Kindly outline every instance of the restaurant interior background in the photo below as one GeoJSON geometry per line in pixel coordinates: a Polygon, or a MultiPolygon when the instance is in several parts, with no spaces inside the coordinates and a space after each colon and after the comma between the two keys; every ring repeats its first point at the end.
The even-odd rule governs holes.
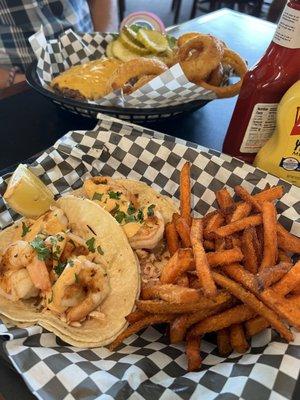
{"type": "Polygon", "coordinates": [[[227,1],[209,0],[151,0],[118,0],[120,10],[124,3],[125,9],[124,16],[139,10],[153,12],[161,18],[166,26],[184,22],[190,19],[224,7],[231,8],[263,19],[267,19],[269,8],[273,0],[267,0],[263,1],[259,0],[241,0],[237,1],[231,0],[227,1]],[[180,8],[178,16],[178,21],[176,21],[176,7],[179,3],[180,8]]]}

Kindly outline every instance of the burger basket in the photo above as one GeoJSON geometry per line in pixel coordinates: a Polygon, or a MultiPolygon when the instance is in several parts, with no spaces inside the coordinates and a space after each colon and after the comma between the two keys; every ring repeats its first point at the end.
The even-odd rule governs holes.
{"type": "MultiPolygon", "coordinates": [[[[101,58],[105,55],[105,49],[110,42],[115,39],[116,35],[111,33],[98,33],[84,34],[76,33],[70,29],[61,34],[57,39],[47,40],[42,29],[31,36],[29,40],[37,60],[30,65],[26,72],[26,78],[31,87],[62,108],[87,117],[95,118],[99,112],[128,121],[135,122],[155,121],[160,119],[173,117],[182,113],[194,111],[202,107],[210,101],[217,98],[215,93],[188,81],[178,63],[136,91],[124,97],[120,90],[113,92],[95,101],[85,101],[68,98],[56,93],[51,89],[50,84],[53,78],[71,67],[101,58]]],[[[228,79],[227,71],[224,75],[224,85],[228,79]]]]}
{"type": "Polygon", "coordinates": [[[162,107],[158,108],[149,108],[145,109],[139,108],[125,108],[93,104],[70,98],[62,96],[43,87],[36,72],[37,65],[37,61],[33,61],[26,71],[26,77],[27,81],[32,88],[49,99],[55,104],[64,109],[83,116],[92,118],[96,118],[98,113],[101,113],[124,120],[140,123],[149,121],[150,122],[172,117],[188,112],[192,112],[206,105],[211,100],[198,100],[173,106],[162,107]]]}

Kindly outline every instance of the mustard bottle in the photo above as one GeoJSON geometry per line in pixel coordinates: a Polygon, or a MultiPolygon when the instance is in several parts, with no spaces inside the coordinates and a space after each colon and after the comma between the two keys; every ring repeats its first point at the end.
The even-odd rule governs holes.
{"type": "Polygon", "coordinates": [[[278,105],[276,120],[276,128],[273,135],[259,151],[254,161],[254,165],[274,175],[286,180],[295,185],[300,187],[300,79],[285,93],[278,105]]]}

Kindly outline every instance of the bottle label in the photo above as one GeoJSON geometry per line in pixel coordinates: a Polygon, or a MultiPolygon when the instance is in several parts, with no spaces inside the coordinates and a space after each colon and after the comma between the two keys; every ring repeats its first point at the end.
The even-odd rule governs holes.
{"type": "Polygon", "coordinates": [[[287,48],[296,49],[300,48],[300,11],[292,8],[286,5],[278,24],[273,40],[277,44],[287,48]]]}
{"type": "Polygon", "coordinates": [[[276,126],[276,121],[277,103],[259,103],[254,106],[243,141],[240,148],[240,153],[257,153],[272,135],[274,133],[276,126]]]}

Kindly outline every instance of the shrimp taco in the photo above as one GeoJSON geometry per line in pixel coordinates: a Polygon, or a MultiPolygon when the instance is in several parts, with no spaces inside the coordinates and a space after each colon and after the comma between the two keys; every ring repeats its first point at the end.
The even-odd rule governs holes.
{"type": "Polygon", "coordinates": [[[83,188],[76,192],[76,195],[84,196],[92,200],[98,204],[112,215],[122,228],[126,235],[130,245],[138,257],[140,263],[143,281],[153,280],[158,279],[163,266],[169,257],[164,238],[165,225],[172,220],[173,213],[177,213],[178,209],[172,199],[157,192],[146,184],[142,182],[126,179],[115,179],[104,176],[98,176],[86,180],[83,185],[83,188]]]}
{"type": "Polygon", "coordinates": [[[71,345],[82,347],[97,347],[111,343],[127,325],[125,317],[132,311],[136,299],[139,295],[139,265],[123,230],[114,217],[94,202],[74,196],[66,196],[59,199],[51,209],[36,220],[23,219],[0,233],[0,314],[17,324],[35,323],[51,331],[71,345]]]}

